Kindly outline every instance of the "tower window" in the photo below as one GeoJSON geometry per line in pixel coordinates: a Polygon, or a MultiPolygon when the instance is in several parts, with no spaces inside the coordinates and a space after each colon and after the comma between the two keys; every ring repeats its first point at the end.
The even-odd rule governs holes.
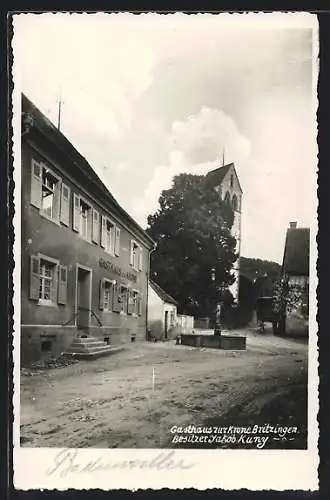
{"type": "Polygon", "coordinates": [[[232,174],[230,178],[230,188],[233,188],[234,180],[234,175],[232,174]]]}
{"type": "Polygon", "coordinates": [[[234,194],[232,200],[232,207],[235,212],[238,208],[238,202],[236,194],[234,194]]]}

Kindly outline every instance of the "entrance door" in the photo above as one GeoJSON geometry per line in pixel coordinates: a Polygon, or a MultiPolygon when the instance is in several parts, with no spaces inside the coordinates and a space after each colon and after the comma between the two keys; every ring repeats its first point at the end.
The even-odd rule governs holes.
{"type": "Polygon", "coordinates": [[[77,328],[83,330],[88,331],[90,317],[91,301],[91,296],[90,292],[91,282],[90,278],[92,273],[88,270],[80,267],[78,267],[77,272],[77,328]]]}
{"type": "Polygon", "coordinates": [[[168,311],[165,311],[165,326],[164,324],[165,332],[165,339],[167,339],[168,329],[168,311]]]}

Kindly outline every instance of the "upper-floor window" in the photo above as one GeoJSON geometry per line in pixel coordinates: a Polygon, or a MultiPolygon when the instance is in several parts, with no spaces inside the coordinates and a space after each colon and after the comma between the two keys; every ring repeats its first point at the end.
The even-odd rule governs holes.
{"type": "Polygon", "coordinates": [[[106,230],[105,247],[106,251],[107,251],[113,255],[114,253],[115,233],[115,225],[108,219],[106,219],[106,230]]]}
{"type": "Polygon", "coordinates": [[[74,202],[73,225],[73,229],[79,233],[82,238],[90,242],[92,241],[92,225],[93,221],[92,216],[92,208],[90,204],[85,200],[78,195],[74,193],[74,202]]]}
{"type": "Polygon", "coordinates": [[[225,199],[223,200],[227,203],[230,203],[230,194],[228,190],[225,195],[225,199]]]}
{"type": "Polygon", "coordinates": [[[41,211],[50,218],[53,218],[57,217],[58,206],[57,205],[57,198],[56,194],[59,187],[59,179],[54,176],[48,169],[42,167],[42,192],[41,207],[41,211]]]}
{"type": "Polygon", "coordinates": [[[118,256],[120,252],[120,228],[109,218],[105,216],[101,216],[101,245],[106,251],[112,255],[118,256]]]}
{"type": "Polygon", "coordinates": [[[61,179],[43,163],[39,163],[32,159],[31,170],[31,181],[30,190],[31,188],[30,198],[31,204],[40,210],[40,213],[46,217],[58,223],[60,219],[61,195],[61,179]]]}
{"type": "Polygon", "coordinates": [[[131,240],[130,245],[130,264],[133,268],[133,269],[137,271],[142,270],[143,266],[143,250],[141,246],[137,244],[134,240],[131,240]]]}
{"type": "Polygon", "coordinates": [[[80,231],[81,235],[84,239],[88,239],[89,231],[89,224],[90,220],[89,219],[89,213],[91,209],[91,207],[81,200],[80,204],[80,208],[81,220],[80,219],[81,225],[81,229],[80,231]]]}

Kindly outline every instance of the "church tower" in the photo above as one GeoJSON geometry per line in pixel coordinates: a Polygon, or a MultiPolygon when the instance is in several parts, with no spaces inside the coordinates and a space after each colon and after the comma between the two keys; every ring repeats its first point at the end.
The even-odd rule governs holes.
{"type": "Polygon", "coordinates": [[[242,200],[242,191],[235,167],[233,162],[211,171],[207,175],[207,181],[218,191],[221,200],[231,204],[234,212],[234,220],[231,232],[233,237],[236,239],[236,252],[238,255],[238,260],[234,263],[233,272],[235,278],[235,282],[229,288],[234,298],[236,303],[238,302],[239,288],[240,257],[241,241],[241,222],[242,200]]]}

